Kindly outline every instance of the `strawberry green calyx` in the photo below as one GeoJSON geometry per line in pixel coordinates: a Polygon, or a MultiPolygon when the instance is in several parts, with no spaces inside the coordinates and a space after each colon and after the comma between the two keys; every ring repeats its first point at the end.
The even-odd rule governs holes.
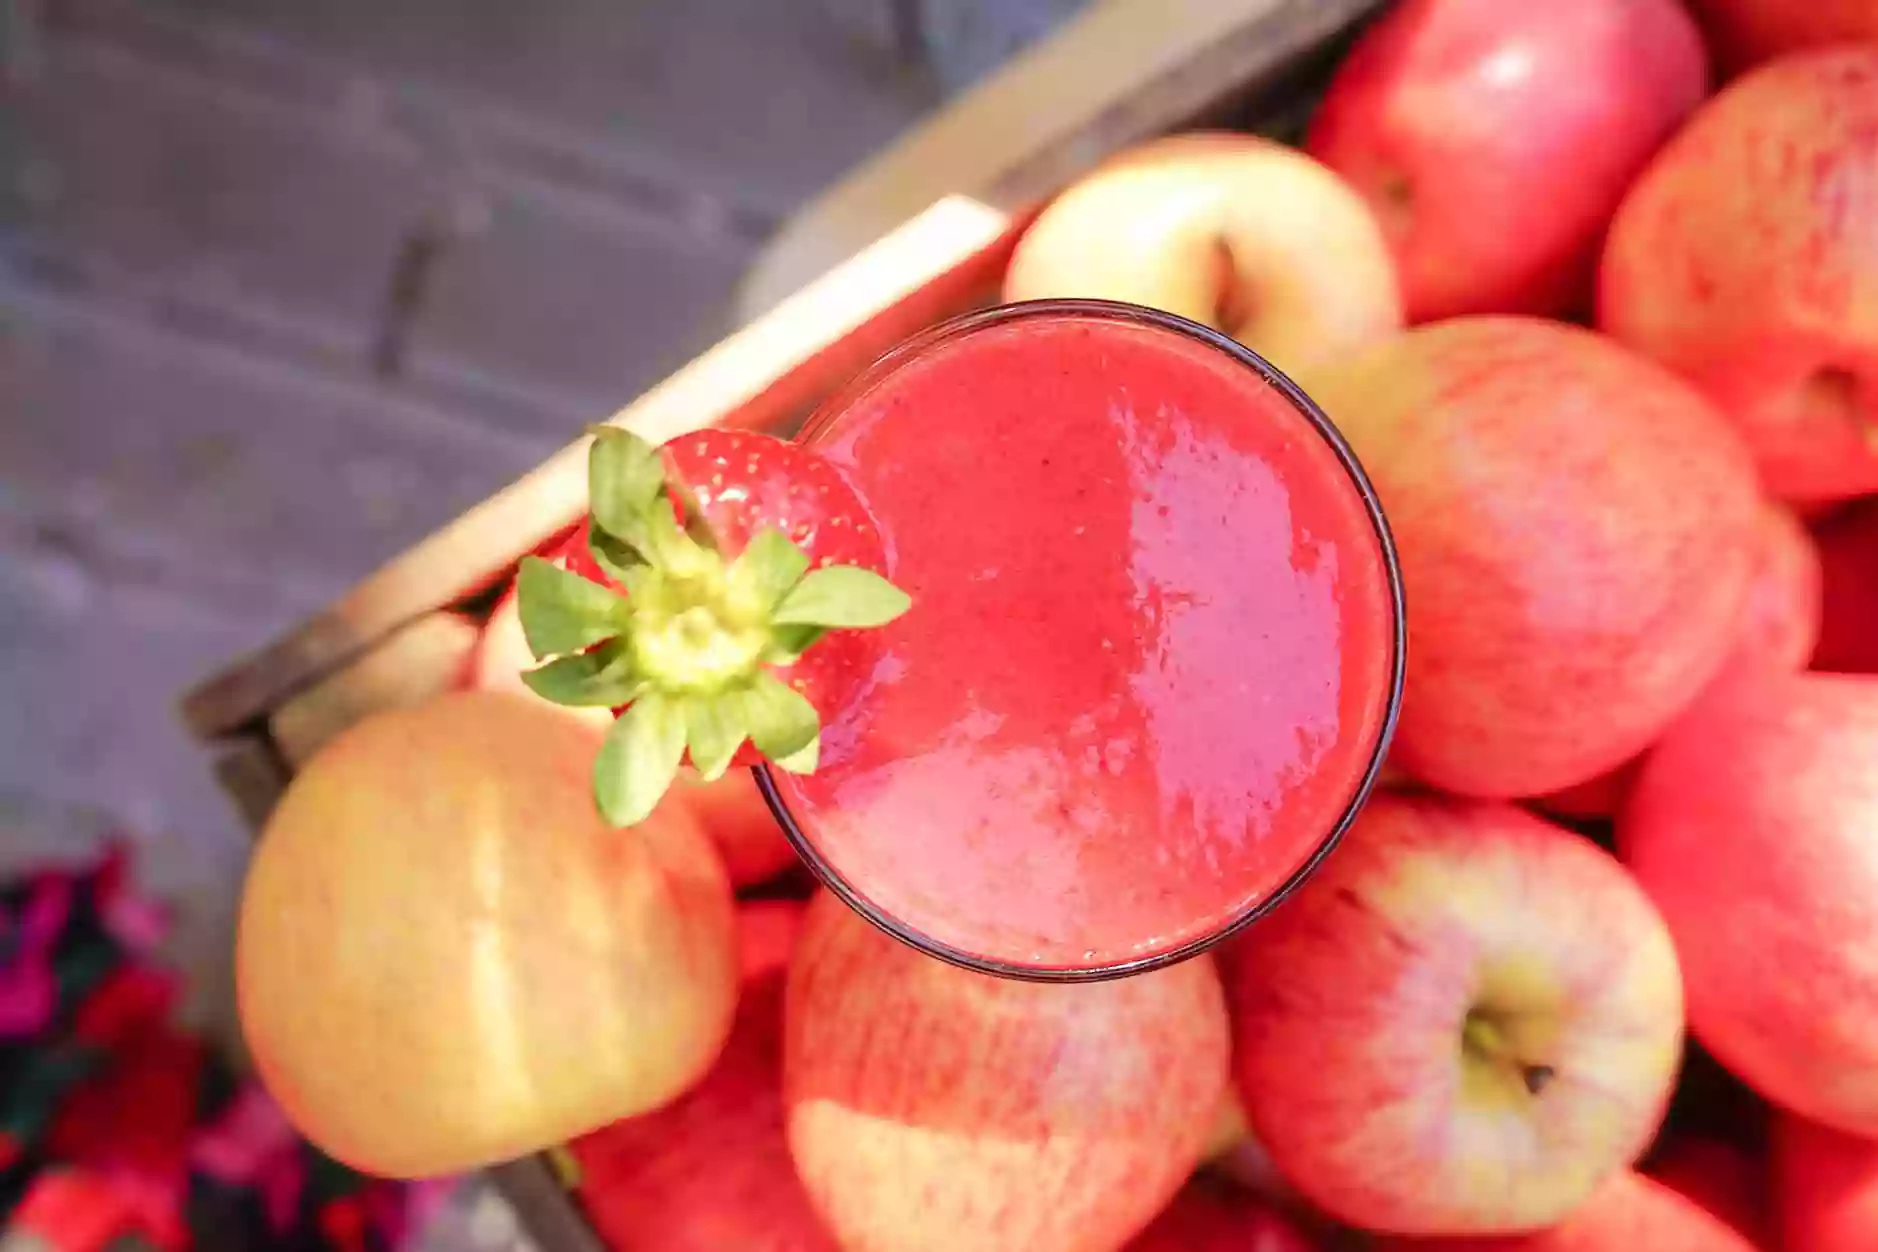
{"type": "Polygon", "coordinates": [[[588,545],[599,569],[617,586],[605,586],[537,557],[524,558],[516,581],[521,624],[531,652],[542,665],[522,675],[531,691],[557,704],[619,708],[595,765],[595,796],[602,814],[614,826],[632,826],[650,814],[687,758],[706,781],[722,776],[746,740],[776,767],[801,774],[815,770],[820,748],[820,713],[786,678],[789,667],[830,630],[880,627],[906,613],[911,599],[880,575],[855,565],[821,566],[777,528],[758,528],[740,552],[727,555],[688,505],[682,485],[669,482],[658,450],[624,429],[599,427],[590,452],[588,545]]]}

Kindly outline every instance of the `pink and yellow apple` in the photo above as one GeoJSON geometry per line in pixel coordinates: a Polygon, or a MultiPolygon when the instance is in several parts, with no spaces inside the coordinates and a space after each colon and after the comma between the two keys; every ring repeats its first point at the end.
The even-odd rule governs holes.
{"type": "Polygon", "coordinates": [[[1010,301],[1060,297],[1105,298],[1158,308],[1222,330],[1286,371],[1330,359],[1387,335],[1403,324],[1395,270],[1378,224],[1360,197],[1324,166],[1295,149],[1246,134],[1198,133],[1155,140],[1108,162],[1057,196],[1022,236],[1007,272],[1003,297],[1010,301]]]}
{"type": "Polygon", "coordinates": [[[1226,970],[1234,1030],[1236,1079],[1252,1128],[1282,1173],[1308,1200],[1339,1220],[1374,1230],[1410,1234],[1490,1234],[1531,1230],[1563,1219],[1648,1145],[1663,1115],[1682,1049],[1682,996],[1672,941],[1656,911],[1615,860],[1587,841],[1511,806],[1420,795],[1374,799],[1315,877],[1237,942],[1226,970]]]}
{"type": "Polygon", "coordinates": [[[1574,0],[1568,4],[1506,0],[1410,0],[1392,7],[1364,34],[1333,80],[1307,134],[1306,150],[1345,177],[1372,205],[1397,259],[1408,319],[1416,323],[1462,314],[1491,312],[1557,314],[1588,310],[1597,253],[1607,223],[1633,177],[1707,92],[1707,66],[1700,34],[1677,0],[1574,0]]]}
{"type": "Polygon", "coordinates": [[[1407,685],[1391,762],[1427,784],[1458,793],[1498,799],[1542,795],[1586,781],[1626,761],[1652,742],[1713,676],[1734,640],[1759,548],[1759,492],[1749,457],[1736,434],[1694,390],[1668,372],[1589,331],[1529,318],[1480,317],[1423,326],[1299,380],[1340,427],[1368,468],[1394,530],[1409,596],[1407,685]]]}
{"type": "Polygon", "coordinates": [[[1774,61],[1738,80],[1703,107],[1663,150],[1628,194],[1612,224],[1600,271],[1599,328],[1691,379],[1737,424],[1753,448],[1769,492],[1797,502],[1831,501],[1878,490],[1878,242],[1871,228],[1878,196],[1878,43],[1831,48],[1774,61]]]}
{"type": "Polygon", "coordinates": [[[709,1070],[730,1029],[738,989],[731,889],[709,840],[684,811],[665,808],[632,830],[608,829],[593,806],[590,777],[601,736],[537,702],[499,693],[454,693],[415,707],[377,713],[337,737],[300,772],[269,819],[247,875],[235,946],[240,1021],[263,1081],[299,1130],[330,1155],[367,1173],[406,1178],[448,1174],[513,1158],[672,1100],[709,1070]]]}
{"type": "Polygon", "coordinates": [[[1878,677],[1808,673],[1746,678],[1714,689],[1651,753],[1619,819],[1619,852],[1664,914],[1675,937],[1685,974],[1691,1027],[1707,1048],[1741,1079],[1777,1104],[1848,1131],[1878,1134],[1878,923],[1878,767],[1878,677]]]}
{"type": "Polygon", "coordinates": [[[1119,1247],[1145,1227],[1185,1183],[1208,1143],[1225,1089],[1231,1045],[1218,975],[1207,957],[1117,981],[1078,985],[1039,984],[990,977],[940,963],[882,933],[826,893],[814,902],[790,972],[784,1067],[788,1133],[797,1167],[816,1206],[848,1252],[1005,1252],[1096,1252],[1119,1247]]]}

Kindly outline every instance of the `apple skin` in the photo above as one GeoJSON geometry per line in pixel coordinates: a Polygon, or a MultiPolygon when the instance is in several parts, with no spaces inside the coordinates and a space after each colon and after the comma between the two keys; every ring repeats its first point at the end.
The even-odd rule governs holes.
{"type": "Polygon", "coordinates": [[[1772,1143],[1774,1205],[1782,1252],[1867,1252],[1878,1247],[1878,1143],[1850,1135],[1789,1114],[1777,1114],[1773,1124],[1772,1143]]]}
{"type": "Polygon", "coordinates": [[[1586,330],[1529,318],[1477,317],[1427,325],[1300,380],[1346,435],[1370,473],[1394,531],[1409,597],[1407,684],[1391,761],[1422,781],[1459,794],[1499,799],[1543,795],[1586,781],[1624,762],[1651,743],[1715,674],[1733,641],[1757,553],[1759,493],[1747,450],[1709,404],[1672,374],[1586,330]]]}
{"type": "Polygon", "coordinates": [[[1754,1244],[1695,1204],[1669,1188],[1627,1170],[1609,1179],[1584,1206],[1553,1228],[1520,1236],[1483,1239],[1408,1239],[1380,1241],[1378,1252],[1757,1252],[1754,1244]]]}
{"type": "Polygon", "coordinates": [[[938,962],[886,936],[825,892],[815,899],[789,975],[783,1084],[791,1149],[812,1200],[847,1252],[1004,1252],[1088,1252],[1119,1247],[1142,1230],[1179,1190],[1201,1159],[1226,1086],[1231,1045],[1219,979],[1209,957],[1116,981],[1077,985],[1038,984],[988,977],[938,962]]]}
{"type": "MultiPolygon", "coordinates": [[[[768,882],[800,861],[761,795],[752,770],[735,769],[709,784],[684,774],[670,793],[670,801],[685,805],[706,830],[719,851],[734,887],[740,889],[768,882]]],[[[485,624],[471,660],[467,685],[470,689],[509,692],[539,703],[565,717],[603,732],[613,721],[613,711],[603,708],[575,708],[541,700],[521,681],[521,673],[536,666],[522,630],[517,599],[512,588],[502,596],[485,624]]]]}
{"type": "Polygon", "coordinates": [[[1147,1230],[1126,1245],[1125,1252],[1315,1252],[1315,1244],[1292,1220],[1260,1198],[1198,1179],[1184,1188],[1147,1230]]]}
{"type": "Polygon", "coordinates": [[[1581,838],[1514,807],[1428,795],[1384,795],[1370,802],[1337,850],[1297,893],[1237,941],[1226,969],[1235,1040],[1235,1076],[1252,1128],[1286,1179],[1311,1203],[1347,1224],[1402,1234],[1493,1234],[1530,1230],[1562,1219],[1645,1148],[1658,1128],[1675,1079],[1682,1041],[1682,999],[1672,940],[1655,910],[1612,857],[1581,838]]]}
{"type": "Polygon", "coordinates": [[[1783,54],[1830,44],[1878,41],[1878,7],[1869,0],[1689,0],[1691,8],[1714,50],[1719,69],[1733,73],[1783,54]]]}
{"type": "Polygon", "coordinates": [[[785,1137],[781,1082],[783,988],[787,963],[804,906],[794,901],[761,901],[738,906],[739,943],[745,955],[735,1024],[721,1056],[701,1082],[668,1106],[577,1138],[567,1145],[581,1171],[580,1199],[590,1220],[612,1252],[837,1252],[837,1245],[817,1217],[795,1172],[785,1137]]]}
{"type": "Polygon", "coordinates": [[[1043,210],[1019,241],[1004,280],[1004,300],[1074,297],[1122,300],[1161,309],[1224,331],[1286,371],[1336,357],[1399,329],[1403,321],[1395,270],[1379,225],[1360,197],[1332,172],[1298,150],[1250,135],[1202,132],[1159,139],[1122,153],[1067,189],[1043,210]]]}
{"type": "Polygon", "coordinates": [[[1304,149],[1341,174],[1368,199],[1393,248],[1411,323],[1482,312],[1557,314],[1587,310],[1604,228],[1634,176],[1708,91],[1707,57],[1697,29],[1677,0],[1408,0],[1392,8],[1362,36],[1333,79],[1306,137],[1304,149]]]}
{"type": "Polygon", "coordinates": [[[1647,1171],[1650,1177],[1702,1208],[1756,1246],[1765,1245],[1770,1224],[1768,1212],[1767,1180],[1762,1164],[1737,1144],[1714,1138],[1682,1136],[1662,1151],[1647,1171]]]}
{"type": "Polygon", "coordinates": [[[1598,327],[1692,380],[1744,431],[1770,493],[1797,502],[1832,501],[1878,490],[1878,240],[1869,228],[1878,197],[1878,45],[1825,49],[1774,61],[1740,79],[1706,104],[1658,155],[1625,198],[1611,226],[1600,272],[1598,327]]]}
{"type": "Polygon", "coordinates": [[[1777,1104],[1849,1131],[1878,1134],[1878,983],[1869,974],[1878,964],[1878,843],[1878,677],[1806,673],[1747,677],[1713,690],[1651,753],[1618,823],[1619,852],[1666,917],[1682,957],[1692,1031],[1729,1070],[1777,1104]]]}
{"type": "MultiPolygon", "coordinates": [[[[1794,672],[1805,669],[1820,639],[1823,603],[1823,576],[1820,552],[1796,514],[1780,505],[1767,503],[1759,515],[1760,542],[1758,556],[1733,647],[1714,682],[1728,681],[1731,676],[1768,670],[1794,672]]],[[[1616,816],[1642,762],[1635,758],[1614,771],[1538,801],[1543,810],[1576,819],[1607,819],[1616,816]]]]}
{"type": "Polygon", "coordinates": [[[1878,674],[1878,501],[1862,502],[1822,522],[1816,531],[1823,570],[1824,585],[1821,634],[1812,662],[1814,669],[1848,673],[1878,674]]]}
{"type": "Polygon", "coordinates": [[[326,1153],[363,1172],[399,1178],[441,1176],[512,1158],[673,1099],[709,1070],[729,1031],[735,1006],[737,958],[730,887],[708,839],[682,810],[662,810],[632,830],[608,829],[593,806],[590,776],[600,737],[535,702],[500,693],[456,693],[368,717],[333,740],[297,775],[269,819],[247,874],[236,937],[236,994],[244,1033],[264,1083],[298,1129],[326,1153]]]}

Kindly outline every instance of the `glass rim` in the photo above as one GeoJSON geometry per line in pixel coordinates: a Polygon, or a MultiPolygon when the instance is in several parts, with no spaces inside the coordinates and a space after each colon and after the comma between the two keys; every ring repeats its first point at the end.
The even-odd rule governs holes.
{"type": "Polygon", "coordinates": [[[808,446],[868,392],[919,354],[942,342],[995,326],[1037,318],[1078,317],[1149,325],[1196,340],[1232,357],[1282,395],[1330,449],[1361,500],[1383,562],[1391,616],[1389,669],[1386,701],[1367,765],[1344,808],[1314,849],[1276,889],[1212,927],[1165,950],[1090,966],[1040,966],[1017,964],[962,950],[915,928],[874,903],[825,858],[797,822],[766,761],[753,767],[759,790],[784,835],[821,885],[882,932],[926,955],[974,972],[1020,981],[1063,984],[1108,981],[1165,968],[1203,954],[1266,916],[1309,879],[1342,839],[1374,791],[1399,721],[1405,681],[1407,644],[1406,600],[1397,548],[1377,491],[1350,445],[1325,412],[1300,387],[1258,353],[1221,332],[1178,315],[1140,305],[1093,299],[1049,299],[1007,303],[950,317],[912,335],[886,351],[818,403],[795,437],[808,446]]]}

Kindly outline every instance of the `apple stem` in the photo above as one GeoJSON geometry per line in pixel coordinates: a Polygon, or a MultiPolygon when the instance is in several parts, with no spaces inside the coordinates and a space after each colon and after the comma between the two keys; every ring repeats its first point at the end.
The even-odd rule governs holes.
{"type": "Polygon", "coordinates": [[[1469,1013],[1463,1025],[1463,1047],[1471,1054],[1492,1062],[1510,1064],[1515,1067],[1527,1092],[1536,1096],[1542,1092],[1558,1074],[1554,1066],[1527,1062],[1514,1055],[1515,1049],[1498,1023],[1480,1013],[1469,1013]]]}

